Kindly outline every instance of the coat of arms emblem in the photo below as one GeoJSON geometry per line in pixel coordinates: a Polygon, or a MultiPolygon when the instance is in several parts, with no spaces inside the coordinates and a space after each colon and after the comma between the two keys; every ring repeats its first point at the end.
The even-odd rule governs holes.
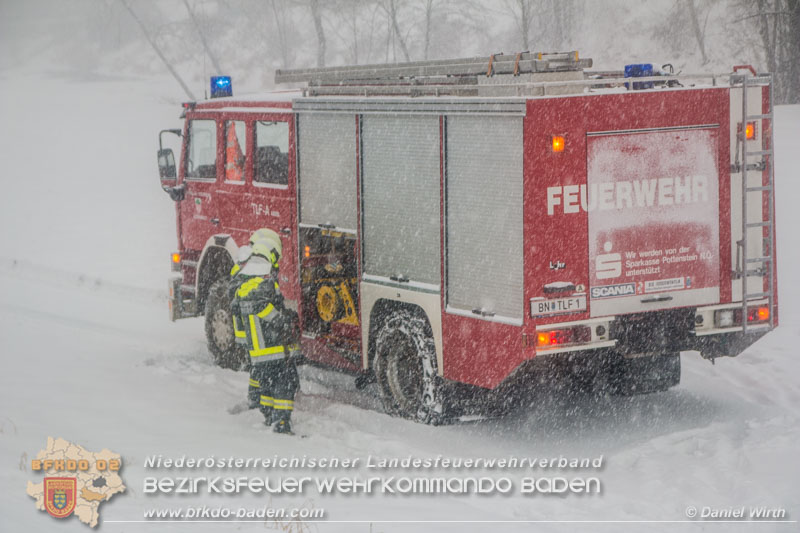
{"type": "Polygon", "coordinates": [[[76,504],[77,482],[76,478],[58,477],[46,477],[44,480],[44,486],[45,496],[44,501],[47,512],[52,516],[58,518],[65,518],[72,514],[76,504]]]}

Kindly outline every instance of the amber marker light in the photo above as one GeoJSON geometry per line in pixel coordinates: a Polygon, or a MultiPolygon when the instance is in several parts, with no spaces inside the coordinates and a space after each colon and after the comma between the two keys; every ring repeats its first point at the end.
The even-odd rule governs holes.
{"type": "Polygon", "coordinates": [[[755,123],[753,122],[749,122],[747,123],[746,124],[745,130],[746,138],[747,140],[751,140],[755,139],[755,134],[756,130],[755,123]]]}
{"type": "Polygon", "coordinates": [[[565,140],[564,136],[552,136],[552,148],[553,152],[563,152],[565,148],[565,140]]]}
{"type": "Polygon", "coordinates": [[[548,332],[540,332],[538,333],[537,334],[537,346],[541,347],[550,345],[550,333],[548,332]]]}
{"type": "Polygon", "coordinates": [[[171,257],[172,259],[172,263],[175,264],[179,264],[181,260],[181,258],[180,253],[173,253],[171,257]]]}

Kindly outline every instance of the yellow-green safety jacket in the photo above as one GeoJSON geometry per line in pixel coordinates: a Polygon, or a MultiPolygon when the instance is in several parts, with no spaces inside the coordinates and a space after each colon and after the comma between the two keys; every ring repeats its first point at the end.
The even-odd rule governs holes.
{"type": "Polygon", "coordinates": [[[231,312],[242,317],[248,348],[252,364],[283,359],[288,348],[296,343],[294,322],[296,314],[286,308],[277,281],[270,277],[253,276],[242,282],[236,290],[231,312]]]}

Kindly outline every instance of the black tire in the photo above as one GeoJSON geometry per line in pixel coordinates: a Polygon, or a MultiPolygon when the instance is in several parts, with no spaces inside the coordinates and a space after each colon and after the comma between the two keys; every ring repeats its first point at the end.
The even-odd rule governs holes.
{"type": "Polygon", "coordinates": [[[680,383],[681,368],[679,351],[665,354],[630,358],[619,358],[615,367],[612,380],[613,385],[612,389],[614,393],[629,396],[665,391],[680,383]]]}
{"type": "Polygon", "coordinates": [[[228,282],[224,277],[213,283],[210,288],[205,307],[205,331],[209,350],[216,364],[223,368],[239,370],[247,366],[248,362],[246,350],[235,343],[234,333],[228,293],[228,282]]]}
{"type": "Polygon", "coordinates": [[[392,312],[380,327],[376,337],[374,366],[376,378],[385,410],[390,414],[433,425],[442,423],[444,415],[444,389],[442,380],[437,374],[437,365],[435,347],[430,326],[425,316],[421,313],[415,313],[405,309],[399,309],[392,312]]]}

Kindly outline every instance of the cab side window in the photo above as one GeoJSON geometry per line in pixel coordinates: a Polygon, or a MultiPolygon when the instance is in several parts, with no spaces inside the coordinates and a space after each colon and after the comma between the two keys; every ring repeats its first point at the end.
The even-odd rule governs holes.
{"type": "Polygon", "coordinates": [[[287,122],[256,121],[255,127],[255,169],[254,182],[262,184],[283,186],[288,185],[288,160],[289,126],[287,122]]]}
{"type": "Polygon", "coordinates": [[[186,179],[216,179],[216,155],[217,151],[216,124],[214,120],[200,119],[189,121],[189,140],[188,155],[186,163],[186,179]]]}
{"type": "Polygon", "coordinates": [[[246,146],[246,140],[245,133],[246,127],[244,121],[232,121],[230,120],[225,122],[225,158],[224,163],[225,181],[233,183],[243,183],[245,178],[246,146]]]}

